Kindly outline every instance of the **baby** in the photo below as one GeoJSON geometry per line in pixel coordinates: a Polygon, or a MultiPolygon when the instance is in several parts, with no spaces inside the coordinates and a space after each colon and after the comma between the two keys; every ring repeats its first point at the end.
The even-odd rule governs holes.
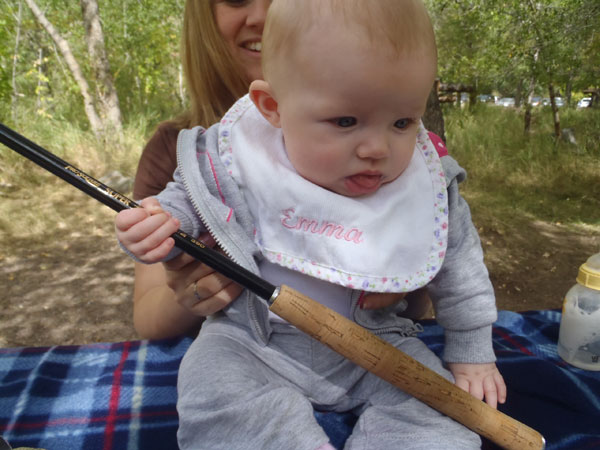
{"type": "MultiPolygon", "coordinates": [[[[174,181],[155,199],[144,199],[142,208],[120,212],[116,219],[117,238],[137,260],[152,263],[172,257],[174,240],[168,237],[179,228],[194,236],[207,229],[230,258],[276,285],[287,284],[362,325],[494,407],[506,397],[506,386],[495,365],[490,328],[497,316],[493,291],[483,260],[482,249],[467,206],[457,190],[465,172],[446,153],[440,139],[425,130],[420,122],[436,71],[437,60],[434,33],[427,13],[420,0],[273,0],[263,34],[263,79],[251,83],[249,95],[239,100],[216,126],[183,131],[178,139],[178,165],[174,181]],[[360,307],[365,292],[410,292],[426,285],[436,308],[436,319],[445,329],[446,343],[443,357],[449,370],[416,336],[421,327],[398,315],[398,304],[372,311],[360,307]]],[[[360,417],[345,448],[480,448],[479,436],[333,352],[268,311],[265,302],[246,290],[230,307],[208,319],[183,359],[178,382],[179,444],[182,449],[311,449],[331,447],[312,410],[354,412],[360,417]]]]}

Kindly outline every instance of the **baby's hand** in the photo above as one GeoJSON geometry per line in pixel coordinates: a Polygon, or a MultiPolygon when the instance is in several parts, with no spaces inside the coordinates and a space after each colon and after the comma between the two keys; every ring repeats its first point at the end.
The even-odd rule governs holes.
{"type": "Polygon", "coordinates": [[[472,395],[481,400],[485,399],[486,403],[496,409],[498,403],[504,403],[506,399],[506,386],[502,376],[494,363],[478,364],[456,363],[449,363],[448,365],[455,379],[455,384],[472,395]]]}
{"type": "Polygon", "coordinates": [[[147,263],[155,263],[166,257],[174,245],[174,239],[169,237],[178,230],[180,223],[160,208],[159,202],[153,198],[146,198],[141,203],[142,208],[135,208],[124,210],[118,213],[115,219],[116,235],[122,245],[141,261],[147,263]]]}

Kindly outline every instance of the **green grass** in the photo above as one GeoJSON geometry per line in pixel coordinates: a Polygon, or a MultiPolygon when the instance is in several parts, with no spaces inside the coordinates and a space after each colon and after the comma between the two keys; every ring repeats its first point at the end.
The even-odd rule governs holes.
{"type": "Polygon", "coordinates": [[[551,114],[548,109],[535,109],[533,115],[533,125],[528,137],[523,133],[523,114],[517,111],[485,105],[481,105],[472,112],[465,109],[448,108],[445,113],[448,146],[450,153],[468,171],[468,178],[461,188],[475,214],[479,216],[496,216],[499,220],[532,219],[570,224],[600,225],[600,110],[560,110],[562,128],[574,129],[577,145],[561,141],[555,143],[551,114]]]}
{"type": "MultiPolygon", "coordinates": [[[[91,132],[81,130],[68,122],[55,120],[48,118],[40,118],[32,114],[32,121],[23,120],[18,124],[7,124],[14,130],[68,162],[95,177],[99,178],[103,175],[114,170],[118,170],[125,175],[133,175],[137,166],[137,162],[146,139],[148,125],[143,119],[124,128],[123,139],[112,139],[105,141],[98,141],[91,132]]],[[[48,184],[54,177],[39,170],[32,170],[34,165],[18,154],[0,144],[0,183],[15,185],[25,188],[35,185],[48,184]]]]}
{"type": "MultiPolygon", "coordinates": [[[[65,229],[85,233],[94,228],[90,225],[99,220],[106,222],[111,213],[107,208],[12,150],[0,144],[0,249],[0,259],[4,255],[11,253],[11,238],[28,238],[32,243],[47,239],[57,233],[63,235],[65,229]]],[[[8,125],[16,131],[78,168],[97,179],[115,170],[130,178],[134,176],[141,151],[152,129],[142,120],[125,128],[123,139],[104,142],[97,141],[91,132],[81,130],[66,122],[45,118],[36,118],[35,114],[31,114],[32,120],[8,125]]]]}

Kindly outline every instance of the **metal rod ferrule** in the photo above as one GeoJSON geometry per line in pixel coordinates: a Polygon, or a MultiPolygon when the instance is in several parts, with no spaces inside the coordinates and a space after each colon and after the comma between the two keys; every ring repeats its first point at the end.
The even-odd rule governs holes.
{"type": "Polygon", "coordinates": [[[272,294],[268,300],[267,301],[269,308],[273,304],[279,295],[281,290],[280,287],[281,286],[276,286],[272,294]]]}

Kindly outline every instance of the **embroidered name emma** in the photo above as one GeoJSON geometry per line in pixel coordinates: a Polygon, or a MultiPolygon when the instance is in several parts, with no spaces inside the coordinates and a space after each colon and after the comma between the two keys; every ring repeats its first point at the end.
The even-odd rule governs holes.
{"type": "Polygon", "coordinates": [[[281,224],[288,229],[297,230],[309,233],[322,235],[327,237],[331,237],[340,240],[344,240],[358,244],[363,242],[362,236],[363,232],[354,227],[347,229],[342,225],[324,220],[320,221],[295,215],[295,208],[289,208],[282,211],[283,217],[281,220],[281,224]]]}

